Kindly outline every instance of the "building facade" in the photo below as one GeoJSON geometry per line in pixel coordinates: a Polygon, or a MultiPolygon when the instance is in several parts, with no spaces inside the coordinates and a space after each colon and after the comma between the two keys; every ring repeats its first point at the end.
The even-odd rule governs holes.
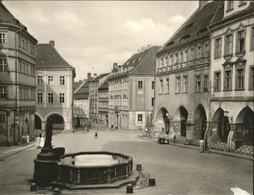
{"type": "Polygon", "coordinates": [[[234,149],[244,152],[253,152],[254,110],[253,104],[254,100],[254,16],[254,1],[225,1],[220,3],[220,5],[216,12],[215,16],[209,28],[211,32],[211,44],[212,42],[210,75],[211,81],[211,131],[210,133],[216,143],[214,147],[234,149]]]}
{"type": "Polygon", "coordinates": [[[75,90],[74,95],[74,113],[73,111],[74,119],[74,124],[75,128],[83,128],[88,125],[89,115],[89,84],[92,78],[90,73],[88,73],[88,75],[87,79],[82,82],[79,87],[75,90]]]}
{"type": "Polygon", "coordinates": [[[112,73],[108,80],[109,84],[109,127],[116,127],[126,129],[142,129],[151,125],[154,102],[154,75],[156,60],[156,54],[160,47],[156,46],[151,47],[147,47],[135,54],[122,65],[118,65],[114,62],[112,73]]]}
{"type": "Polygon", "coordinates": [[[75,74],[75,69],[62,58],[55,48],[55,44],[54,41],[51,41],[47,44],[38,44],[36,47],[37,56],[36,54],[37,71],[36,76],[37,81],[36,96],[36,113],[35,117],[36,123],[36,129],[45,129],[45,125],[50,118],[53,122],[53,128],[66,131],[72,131],[72,126],[73,112],[72,108],[73,104],[73,85],[75,74]]]}
{"type": "Polygon", "coordinates": [[[163,131],[175,137],[176,141],[184,143],[188,142],[195,145],[199,144],[199,140],[204,138],[207,127],[207,122],[209,119],[209,98],[210,84],[209,80],[210,58],[210,35],[207,28],[214,15],[214,13],[218,5],[217,1],[212,2],[206,1],[200,1],[197,9],[166,43],[164,45],[157,55],[155,84],[156,86],[155,98],[154,129],[156,131],[163,131]]]}
{"type": "Polygon", "coordinates": [[[108,91],[108,81],[106,80],[98,89],[98,119],[99,127],[104,127],[104,128],[109,126],[108,119],[108,108],[109,104],[108,91]]]}
{"type": "Polygon", "coordinates": [[[99,93],[99,88],[104,82],[108,77],[109,73],[105,73],[98,76],[95,74],[93,79],[89,82],[89,116],[90,122],[91,122],[93,127],[99,127],[99,114],[98,110],[99,106],[98,107],[99,93]]]}
{"type": "Polygon", "coordinates": [[[22,136],[29,135],[32,140],[34,137],[34,123],[35,101],[35,90],[36,86],[35,79],[35,72],[36,68],[34,47],[38,41],[28,32],[26,27],[15,18],[0,1],[0,145],[14,145],[21,142],[22,136]]]}

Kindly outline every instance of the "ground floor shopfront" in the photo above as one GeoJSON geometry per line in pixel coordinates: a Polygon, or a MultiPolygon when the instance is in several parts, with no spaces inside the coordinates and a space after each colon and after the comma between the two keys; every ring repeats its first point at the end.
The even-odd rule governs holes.
{"type": "Polygon", "coordinates": [[[159,132],[164,132],[169,135],[169,138],[181,143],[199,145],[200,140],[206,140],[210,147],[217,149],[236,151],[242,153],[253,154],[253,142],[254,120],[253,101],[232,102],[212,101],[209,107],[205,107],[201,104],[196,105],[193,110],[187,106],[180,106],[174,111],[170,110],[170,108],[162,107],[158,110],[154,117],[153,130],[159,132]]]}
{"type": "Polygon", "coordinates": [[[23,108],[0,108],[0,145],[14,145],[23,144],[35,138],[34,125],[34,117],[35,107],[25,107],[23,108]]]}
{"type": "Polygon", "coordinates": [[[109,122],[108,124],[110,128],[117,128],[135,130],[142,130],[146,128],[147,127],[151,126],[152,122],[152,111],[138,111],[118,110],[109,110],[109,122]]]}

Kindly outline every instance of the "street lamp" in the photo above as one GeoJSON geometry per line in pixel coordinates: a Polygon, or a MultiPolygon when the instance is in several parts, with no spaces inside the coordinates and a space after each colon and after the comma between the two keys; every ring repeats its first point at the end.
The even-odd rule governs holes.
{"type": "Polygon", "coordinates": [[[116,128],[118,129],[118,121],[119,111],[120,113],[118,106],[115,106],[115,111],[117,118],[117,124],[116,128]]]}

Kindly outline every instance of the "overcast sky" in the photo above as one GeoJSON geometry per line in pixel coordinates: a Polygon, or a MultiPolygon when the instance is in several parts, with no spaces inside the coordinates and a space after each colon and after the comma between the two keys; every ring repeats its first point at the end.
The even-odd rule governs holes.
{"type": "Polygon", "coordinates": [[[155,45],[163,45],[184,21],[197,9],[198,5],[197,1],[99,1],[7,1],[3,0],[4,4],[15,17],[27,27],[29,32],[41,43],[46,43],[50,40],[54,40],[58,51],[64,58],[68,62],[76,68],[76,81],[80,79],[86,79],[87,72],[98,73],[111,72],[113,62],[120,64],[124,63],[133,54],[139,49],[150,44],[155,45]]]}

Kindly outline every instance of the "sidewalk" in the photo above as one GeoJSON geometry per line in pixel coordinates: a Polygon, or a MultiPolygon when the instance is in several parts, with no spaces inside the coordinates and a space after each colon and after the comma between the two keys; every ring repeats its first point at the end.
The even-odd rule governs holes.
{"type": "MultiPolygon", "coordinates": [[[[230,157],[239,158],[247,160],[249,160],[254,161],[253,156],[249,155],[247,155],[231,152],[223,151],[212,149],[210,149],[210,152],[213,153],[221,155],[230,156],[230,157]]],[[[183,144],[170,142],[169,145],[177,146],[178,147],[182,147],[184,148],[198,150],[199,152],[199,147],[191,145],[187,145],[183,144]]],[[[138,137],[145,140],[154,141],[152,142],[157,142],[158,140],[154,138],[144,137],[145,136],[140,136],[138,137]]]]}
{"type": "Polygon", "coordinates": [[[9,157],[17,153],[21,152],[30,148],[35,147],[36,143],[35,145],[35,141],[32,141],[28,144],[23,146],[1,146],[0,149],[0,160],[4,160],[4,159],[9,157]]]}

